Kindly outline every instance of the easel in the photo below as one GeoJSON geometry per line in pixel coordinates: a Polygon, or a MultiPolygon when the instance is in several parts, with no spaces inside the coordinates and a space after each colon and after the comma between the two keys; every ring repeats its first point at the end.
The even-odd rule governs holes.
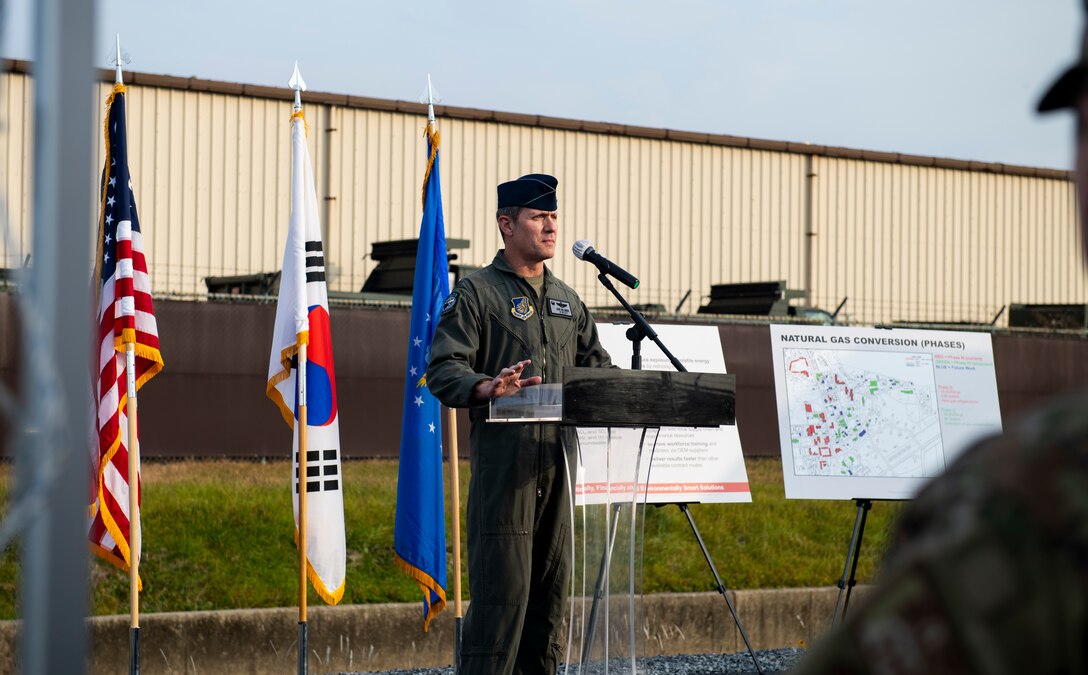
{"type": "MultiPolygon", "coordinates": [[[[627,330],[626,336],[632,345],[631,370],[641,370],[641,342],[648,336],[659,348],[678,372],[687,372],[686,368],[667,348],[642,314],[636,311],[618,291],[603,271],[598,276],[599,281],[616,297],[631,317],[635,324],[627,330]]],[[[608,543],[603,554],[586,631],[582,647],[580,672],[585,673],[595,636],[599,602],[603,599],[603,589],[617,530],[620,504],[615,504],[612,516],[608,521],[608,543]]],[[[696,524],[687,502],[675,504],[686,517],[715,581],[715,590],[723,597],[759,674],[763,672],[733,603],[728,596],[727,589],[719,574],[696,524]]]]}
{"type": "Polygon", "coordinates": [[[872,500],[859,498],[854,500],[857,505],[857,511],[853,530],[844,565],[842,576],[838,582],[839,593],[834,613],[832,619],[832,627],[843,622],[845,618],[851,592],[856,584],[856,573],[867,515],[872,506],[872,500]]]}

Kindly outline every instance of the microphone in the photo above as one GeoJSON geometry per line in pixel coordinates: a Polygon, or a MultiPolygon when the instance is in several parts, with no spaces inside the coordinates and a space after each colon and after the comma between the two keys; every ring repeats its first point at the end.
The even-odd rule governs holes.
{"type": "Polygon", "coordinates": [[[601,273],[610,275],[629,287],[633,289],[638,288],[639,280],[629,273],[597,252],[589,240],[578,240],[572,247],[573,252],[578,259],[594,263],[601,273]]]}

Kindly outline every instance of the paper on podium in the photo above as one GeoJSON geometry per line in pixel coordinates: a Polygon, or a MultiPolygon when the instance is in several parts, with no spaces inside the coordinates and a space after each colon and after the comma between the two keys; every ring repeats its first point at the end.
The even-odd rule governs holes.
{"type": "Polygon", "coordinates": [[[563,393],[562,384],[542,384],[521,389],[515,394],[492,399],[489,404],[488,422],[498,423],[561,422],[563,409],[562,403],[563,393]]]}

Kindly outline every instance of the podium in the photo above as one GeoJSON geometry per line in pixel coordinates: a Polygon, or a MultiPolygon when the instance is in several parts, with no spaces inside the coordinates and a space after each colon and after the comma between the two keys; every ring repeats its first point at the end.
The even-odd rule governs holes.
{"type": "Polygon", "coordinates": [[[555,423],[571,429],[563,435],[568,463],[577,465],[577,483],[571,487],[571,543],[573,565],[566,625],[566,673],[638,673],[637,656],[648,653],[641,604],[643,526],[647,492],[644,485],[652,469],[654,449],[660,427],[713,427],[735,424],[735,375],[728,374],[656,371],[566,367],[562,384],[541,385],[492,401],[488,421],[492,423],[555,423]]]}

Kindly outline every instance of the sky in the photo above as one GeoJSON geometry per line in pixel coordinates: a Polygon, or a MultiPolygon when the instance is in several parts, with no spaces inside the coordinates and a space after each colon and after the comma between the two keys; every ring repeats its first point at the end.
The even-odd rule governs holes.
{"type": "MultiPolygon", "coordinates": [[[[548,3],[487,2],[480,0],[418,0],[414,2],[351,0],[288,2],[281,0],[98,0],[96,64],[105,68],[118,33],[133,71],[285,87],[296,59],[310,90],[407,101],[419,101],[429,73],[443,103],[454,106],[864,149],[1071,170],[1073,122],[1069,112],[1040,116],[1033,111],[1045,87],[1076,57],[1083,17],[1077,0],[555,0],[548,3]]],[[[33,0],[0,0],[0,54],[9,58],[33,59],[33,0]]]]}

